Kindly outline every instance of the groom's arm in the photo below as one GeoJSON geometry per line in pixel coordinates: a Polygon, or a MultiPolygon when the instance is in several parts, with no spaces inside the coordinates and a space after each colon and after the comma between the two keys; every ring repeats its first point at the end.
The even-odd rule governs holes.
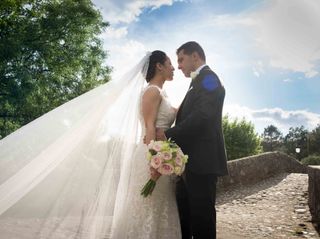
{"type": "Polygon", "coordinates": [[[204,77],[204,79],[200,83],[196,90],[198,90],[196,97],[194,101],[193,111],[181,122],[177,125],[172,128],[168,129],[165,133],[166,137],[170,138],[178,143],[182,140],[184,140],[188,137],[192,137],[196,136],[201,133],[204,126],[207,125],[207,121],[212,119],[219,109],[218,101],[221,91],[221,85],[216,75],[211,74],[204,77]]]}

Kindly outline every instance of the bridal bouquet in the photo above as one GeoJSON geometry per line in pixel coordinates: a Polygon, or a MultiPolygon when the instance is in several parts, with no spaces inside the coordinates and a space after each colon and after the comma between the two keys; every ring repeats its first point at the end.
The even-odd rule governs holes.
{"type": "MultiPolygon", "coordinates": [[[[168,175],[175,174],[179,176],[182,174],[185,168],[185,164],[187,163],[188,157],[187,155],[184,155],[180,147],[175,143],[169,140],[165,141],[156,141],[152,140],[148,145],[147,158],[149,162],[149,165],[162,175],[168,175]]],[[[155,187],[156,183],[153,179],[150,179],[141,190],[141,195],[145,197],[151,194],[155,187]]]]}

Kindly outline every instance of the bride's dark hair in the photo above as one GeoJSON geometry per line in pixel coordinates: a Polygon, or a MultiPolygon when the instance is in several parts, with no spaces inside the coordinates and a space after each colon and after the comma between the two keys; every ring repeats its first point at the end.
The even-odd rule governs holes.
{"type": "Polygon", "coordinates": [[[149,64],[146,76],[146,81],[149,82],[155,76],[156,70],[156,65],[157,63],[164,64],[167,58],[166,53],[163,53],[165,52],[158,50],[156,50],[152,52],[149,58],[149,64]]]}

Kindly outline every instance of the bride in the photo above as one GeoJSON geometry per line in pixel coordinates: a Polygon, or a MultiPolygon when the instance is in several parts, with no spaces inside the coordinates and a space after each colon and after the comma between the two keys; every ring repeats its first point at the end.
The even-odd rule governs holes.
{"type": "Polygon", "coordinates": [[[176,111],[170,104],[162,86],[166,80],[172,80],[174,68],[164,52],[156,51],[148,54],[131,70],[122,77],[94,89],[53,110],[16,131],[0,141],[0,233],[3,238],[12,239],[59,238],[88,238],[92,239],[113,238],[181,238],[179,219],[175,198],[173,183],[169,177],[161,177],[148,169],[146,157],[147,148],[143,141],[147,143],[154,139],[156,128],[169,129],[175,118],[176,111]],[[144,198],[139,192],[150,176],[158,181],[155,189],[151,196],[144,198]]]}

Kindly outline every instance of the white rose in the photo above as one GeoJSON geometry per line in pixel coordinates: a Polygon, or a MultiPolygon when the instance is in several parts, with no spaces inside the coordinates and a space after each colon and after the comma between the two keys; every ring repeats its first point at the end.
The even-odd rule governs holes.
{"type": "Polygon", "coordinates": [[[197,77],[198,73],[199,72],[191,72],[190,75],[191,78],[194,79],[197,77]]]}

